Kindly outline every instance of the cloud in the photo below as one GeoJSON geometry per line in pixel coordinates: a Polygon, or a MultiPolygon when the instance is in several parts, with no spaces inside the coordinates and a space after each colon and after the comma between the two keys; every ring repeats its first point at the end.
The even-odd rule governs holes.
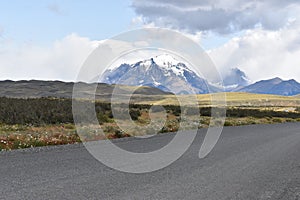
{"type": "Polygon", "coordinates": [[[221,73],[226,73],[230,68],[237,67],[241,69],[254,81],[262,79],[272,78],[276,76],[286,79],[295,79],[300,81],[300,69],[299,65],[300,51],[300,41],[299,37],[300,33],[300,25],[296,23],[293,23],[288,26],[277,31],[264,30],[260,28],[247,31],[245,35],[241,37],[231,39],[228,43],[218,48],[209,51],[209,55],[216,64],[221,73]]]}
{"type": "MultiPolygon", "coordinates": [[[[253,81],[270,78],[277,76],[285,79],[289,79],[293,78],[300,81],[300,70],[299,66],[300,48],[300,26],[294,23],[289,26],[281,30],[275,31],[264,30],[260,28],[247,31],[244,36],[233,38],[225,44],[215,49],[207,51],[221,73],[226,74],[232,68],[237,67],[244,71],[249,77],[253,81]]],[[[0,80],[10,79],[15,80],[33,79],[75,81],[79,70],[84,62],[90,54],[98,45],[102,41],[93,41],[88,38],[78,36],[77,34],[71,34],[45,47],[45,46],[29,44],[17,45],[12,40],[2,41],[0,47],[0,80]]],[[[148,52],[141,52],[141,54],[135,55],[135,59],[144,59],[152,56],[148,52]]],[[[128,62],[129,58],[125,58],[118,63],[128,62]]],[[[214,77],[206,77],[212,79],[214,77]]]]}
{"type": "Polygon", "coordinates": [[[61,15],[65,14],[64,13],[61,9],[59,5],[55,4],[51,4],[47,6],[48,10],[55,14],[61,15]]]}
{"type": "MultiPolygon", "coordinates": [[[[71,34],[46,46],[29,43],[20,44],[12,40],[0,40],[0,80],[4,80],[8,79],[13,80],[27,80],[31,79],[46,80],[52,80],[75,81],[82,66],[88,57],[104,40],[100,41],[93,41],[88,38],[82,37],[76,34],[71,34]]],[[[123,63],[134,63],[141,60],[148,59],[161,53],[155,52],[152,49],[147,51],[136,51],[126,57],[120,56],[115,62],[115,67],[123,63]]],[[[109,40],[112,48],[113,49],[133,48],[147,46],[147,37],[145,41],[141,40],[134,43],[130,43],[126,41],[118,40],[109,40]]],[[[101,69],[107,67],[100,64],[101,69]]],[[[85,81],[89,81],[89,79],[79,79],[85,81]]],[[[193,36],[196,40],[198,36],[193,36]]]]}
{"type": "Polygon", "coordinates": [[[90,53],[97,47],[100,41],[91,41],[90,39],[73,34],[70,34],[64,38],[56,41],[49,47],[29,44],[19,45],[16,44],[11,41],[3,42],[0,48],[0,72],[1,70],[0,79],[3,80],[7,79],[18,80],[30,79],[49,80],[59,80],[72,81],[76,80],[77,74],[81,66],[90,53]]]}
{"type": "Polygon", "coordinates": [[[247,30],[256,27],[261,27],[267,30],[277,30],[285,26],[290,19],[294,18],[299,12],[300,0],[288,0],[284,1],[278,0],[200,0],[167,0],[163,1],[159,0],[133,0],[132,5],[136,12],[146,25],[153,23],[157,26],[189,31],[189,32],[194,33],[201,31],[211,31],[223,34],[230,33],[242,30],[247,30]]]}
{"type": "Polygon", "coordinates": [[[3,37],[4,31],[4,29],[1,25],[0,27],[0,38],[3,37]]]}

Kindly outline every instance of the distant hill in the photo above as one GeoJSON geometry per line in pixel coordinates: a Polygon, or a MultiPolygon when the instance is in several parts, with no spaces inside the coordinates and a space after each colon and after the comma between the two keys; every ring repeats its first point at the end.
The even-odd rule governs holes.
{"type": "Polygon", "coordinates": [[[291,96],[295,95],[300,94],[300,83],[299,83],[293,79],[285,81],[279,78],[275,78],[273,79],[267,80],[263,80],[237,90],[237,92],[257,93],[258,94],[270,94],[286,96],[291,96]]]}
{"type": "MultiPolygon", "coordinates": [[[[5,81],[0,81],[0,97],[26,98],[54,97],[61,98],[72,98],[74,82],[50,81],[31,80],[29,81],[13,81],[7,80],[5,81]]],[[[127,91],[134,91],[134,94],[143,95],[161,95],[170,94],[159,89],[150,87],[146,87],[120,86],[121,90],[121,94],[129,93],[127,91]]],[[[99,99],[105,99],[110,97],[116,85],[111,85],[103,83],[99,83],[97,87],[96,96],[99,99]]],[[[80,82],[81,83],[75,83],[79,85],[80,91],[83,95],[89,95],[93,94],[93,89],[96,83],[89,84],[80,82]]]]}
{"type": "MultiPolygon", "coordinates": [[[[8,80],[4,81],[0,81],[0,97],[27,98],[55,97],[60,98],[72,98],[74,82],[50,81],[31,80],[29,81],[13,81],[8,80]]],[[[285,96],[295,96],[296,98],[300,98],[300,84],[294,80],[285,81],[279,78],[275,78],[273,79],[260,81],[237,90],[235,92],[253,93],[260,94],[269,94],[285,96]]],[[[130,92],[134,92],[132,99],[135,100],[140,100],[142,99],[146,101],[160,100],[165,95],[174,95],[171,93],[158,88],[147,86],[132,86],[118,85],[120,88],[120,100],[121,100],[130,92]]],[[[105,101],[110,99],[116,85],[112,85],[104,83],[97,84],[96,99],[105,101]]],[[[84,99],[84,97],[93,95],[96,82],[90,84],[81,82],[77,83],[80,89],[80,93],[84,99]]]]}

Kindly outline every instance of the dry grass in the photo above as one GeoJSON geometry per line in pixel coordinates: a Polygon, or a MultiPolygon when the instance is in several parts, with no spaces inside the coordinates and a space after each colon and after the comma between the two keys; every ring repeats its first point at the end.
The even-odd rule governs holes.
{"type": "MultiPolygon", "coordinates": [[[[183,120],[178,113],[172,112],[158,112],[152,113],[151,118],[148,110],[142,108],[141,114],[134,122],[134,128],[130,125],[129,121],[124,120],[120,122],[122,127],[121,129],[113,119],[107,121],[101,124],[101,129],[97,126],[84,126],[80,127],[81,137],[77,136],[77,130],[73,124],[44,125],[39,127],[29,126],[0,124],[0,150],[6,150],[50,145],[71,144],[81,142],[81,138],[84,141],[89,141],[118,138],[122,137],[139,136],[156,133],[171,132],[177,131],[180,127],[184,129],[194,129],[208,127],[211,119],[209,116],[203,116],[193,115],[183,120]],[[151,119],[157,120],[151,124],[151,119]]],[[[233,109],[237,108],[241,109],[270,110],[278,112],[300,112],[300,97],[287,97],[272,95],[266,95],[243,93],[220,93],[220,94],[211,94],[197,95],[196,97],[199,102],[200,107],[218,106],[218,102],[212,104],[211,99],[212,95],[215,97],[226,97],[227,105],[228,109],[233,109]]],[[[263,117],[259,118],[246,116],[244,117],[226,117],[225,126],[236,126],[254,124],[267,124],[300,121],[300,119],[269,117],[263,117]]],[[[156,105],[179,105],[177,97],[173,95],[138,95],[131,99],[132,103],[156,105]]],[[[196,96],[186,95],[181,95],[179,100],[185,104],[189,105],[189,102],[196,96]]]]}
{"type": "Polygon", "coordinates": [[[76,143],[81,141],[76,132],[74,125],[67,124],[65,125],[50,125],[38,127],[27,126],[13,125],[0,125],[0,149],[5,150],[34,147],[41,146],[52,145],[71,144],[76,143]]]}
{"type": "MultiPolygon", "coordinates": [[[[300,98],[295,96],[291,97],[272,95],[259,94],[243,93],[237,93],[231,92],[233,93],[225,93],[207,94],[203,94],[197,95],[198,100],[200,106],[217,106],[212,104],[212,96],[214,100],[220,99],[221,101],[226,100],[226,104],[229,106],[236,106],[259,107],[272,107],[293,106],[295,107],[300,106],[300,98]]],[[[146,100],[142,100],[138,102],[132,102],[140,104],[163,105],[179,105],[178,97],[182,102],[186,102],[187,105],[191,98],[195,98],[195,95],[182,95],[178,96],[172,95],[166,95],[162,96],[156,95],[151,96],[150,94],[146,100]],[[160,97],[160,100],[157,100],[158,96],[160,97]]]]}

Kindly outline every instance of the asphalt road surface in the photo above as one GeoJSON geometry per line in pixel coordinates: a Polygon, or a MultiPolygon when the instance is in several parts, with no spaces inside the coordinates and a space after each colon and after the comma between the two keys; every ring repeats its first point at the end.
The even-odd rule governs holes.
{"type": "MultiPolygon", "coordinates": [[[[300,199],[300,123],[289,123],[273,125],[258,125],[238,127],[225,127],[219,141],[213,151],[204,159],[198,159],[199,149],[204,137],[205,130],[200,130],[194,142],[188,151],[178,160],[166,168],[151,173],[141,174],[129,174],[116,171],[105,166],[92,157],[81,144],[21,150],[0,153],[0,199],[87,199],[191,199],[195,200],[206,199],[212,200],[233,199],[270,199],[295,200],[300,199]]],[[[174,135],[170,133],[146,139],[131,139],[121,140],[116,142],[120,147],[134,151],[149,151],[162,146],[170,141],[174,135]]]]}

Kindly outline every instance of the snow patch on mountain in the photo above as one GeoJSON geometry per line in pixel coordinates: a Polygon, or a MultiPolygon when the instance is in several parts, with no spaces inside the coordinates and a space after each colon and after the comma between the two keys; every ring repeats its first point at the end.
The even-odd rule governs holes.
{"type": "Polygon", "coordinates": [[[159,88],[163,88],[163,90],[170,91],[179,94],[202,93],[209,93],[208,84],[204,79],[200,77],[185,64],[172,56],[168,54],[163,54],[141,61],[137,62],[133,64],[123,64],[116,68],[110,69],[104,72],[100,81],[105,83],[112,84],[122,84],[142,86],[143,85],[149,86],[153,86],[159,88]]]}
{"type": "Polygon", "coordinates": [[[222,74],[223,82],[221,83],[216,83],[214,84],[218,87],[223,87],[225,91],[227,91],[228,92],[237,90],[250,84],[251,84],[251,80],[249,79],[245,73],[238,68],[233,68],[228,71],[222,74]]]}

